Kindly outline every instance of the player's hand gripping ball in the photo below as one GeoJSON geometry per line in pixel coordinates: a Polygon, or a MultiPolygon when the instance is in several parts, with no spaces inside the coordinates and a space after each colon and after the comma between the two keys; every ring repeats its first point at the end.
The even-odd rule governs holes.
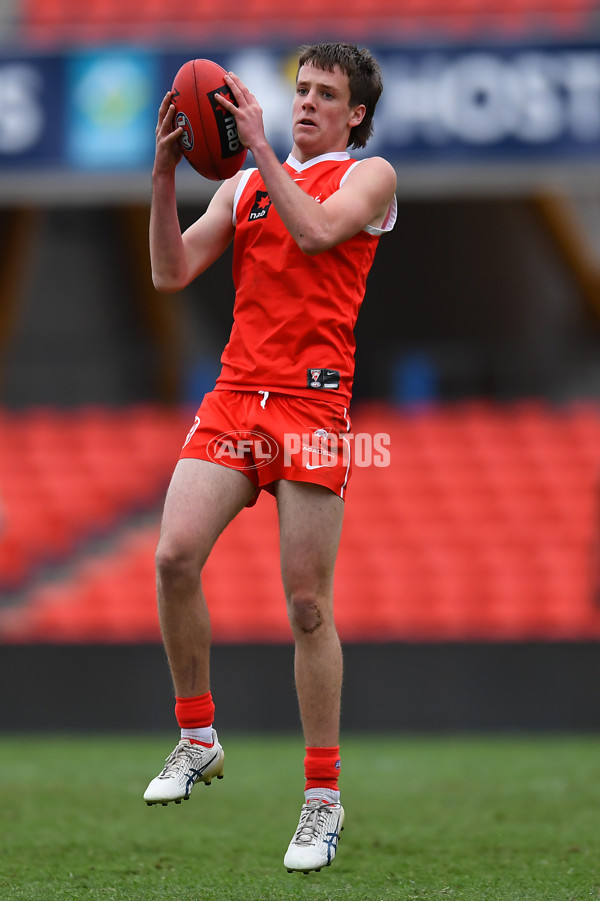
{"type": "Polygon", "coordinates": [[[225,70],[215,62],[205,59],[187,61],[176,74],[172,88],[172,100],[176,109],[174,127],[184,128],[179,143],[183,154],[194,169],[207,179],[214,180],[228,179],[237,173],[245,161],[247,150],[240,141],[234,116],[219,105],[214,94],[221,94],[236,102],[224,79],[225,70]]]}

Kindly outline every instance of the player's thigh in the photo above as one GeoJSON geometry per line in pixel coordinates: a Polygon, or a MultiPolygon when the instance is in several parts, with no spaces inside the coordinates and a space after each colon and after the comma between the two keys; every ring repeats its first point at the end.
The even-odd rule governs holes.
{"type": "Polygon", "coordinates": [[[283,480],[277,483],[276,491],[279,519],[282,576],[287,597],[306,593],[326,597],[332,597],[333,577],[341,533],[344,509],[344,501],[330,490],[322,486],[308,483],[283,480]]]}
{"type": "Polygon", "coordinates": [[[254,495],[255,488],[248,478],[238,471],[206,461],[187,458],[179,460],[175,468],[166,496],[161,526],[158,554],[159,559],[182,558],[193,559],[202,566],[220,533],[254,495]]]}

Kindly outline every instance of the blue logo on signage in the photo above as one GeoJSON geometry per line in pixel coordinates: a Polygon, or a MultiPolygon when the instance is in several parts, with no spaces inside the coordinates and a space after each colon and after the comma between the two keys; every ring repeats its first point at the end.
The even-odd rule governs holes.
{"type": "Polygon", "coordinates": [[[91,169],[132,168],[146,165],[152,158],[154,147],[154,64],[152,56],[143,52],[106,50],[98,52],[77,54],[71,58],[68,70],[66,133],[67,154],[69,161],[78,168],[91,169]]]}

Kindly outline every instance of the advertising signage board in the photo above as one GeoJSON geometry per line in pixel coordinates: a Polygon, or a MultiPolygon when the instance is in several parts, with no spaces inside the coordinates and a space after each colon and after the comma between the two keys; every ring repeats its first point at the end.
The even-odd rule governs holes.
{"type": "MultiPolygon", "coordinates": [[[[415,164],[482,163],[497,165],[513,162],[600,160],[600,43],[585,45],[559,45],[419,46],[371,48],[382,64],[385,88],[375,117],[375,132],[368,146],[367,154],[381,154],[398,166],[415,164]]],[[[123,47],[73,51],[59,55],[18,53],[0,56],[0,173],[18,170],[60,170],[80,172],[147,171],[152,164],[157,107],[178,68],[190,58],[206,55],[239,74],[259,99],[264,112],[266,132],[276,152],[284,159],[290,148],[290,105],[294,89],[295,53],[274,47],[253,47],[226,52],[194,47],[168,52],[123,47]]]]}

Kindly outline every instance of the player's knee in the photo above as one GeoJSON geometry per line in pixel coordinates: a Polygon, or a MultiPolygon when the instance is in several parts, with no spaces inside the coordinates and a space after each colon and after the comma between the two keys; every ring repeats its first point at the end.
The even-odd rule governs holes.
{"type": "Polygon", "coordinates": [[[196,554],[184,543],[165,540],[161,540],[156,550],[155,559],[157,578],[164,586],[176,586],[188,582],[195,582],[199,579],[201,567],[196,554]]]}
{"type": "Polygon", "coordinates": [[[293,629],[305,633],[312,633],[318,630],[323,624],[323,616],[321,606],[315,596],[309,594],[305,595],[292,595],[289,605],[289,609],[290,621],[293,629]]]}

